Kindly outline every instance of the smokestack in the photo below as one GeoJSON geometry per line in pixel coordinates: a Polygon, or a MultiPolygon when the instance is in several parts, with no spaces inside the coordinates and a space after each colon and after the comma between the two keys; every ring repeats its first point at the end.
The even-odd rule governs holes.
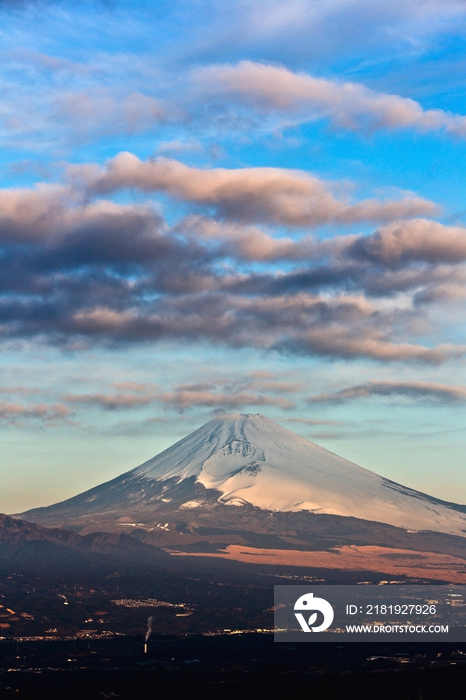
{"type": "Polygon", "coordinates": [[[148,649],[148,645],[146,641],[144,644],[144,654],[147,654],[148,649]]]}

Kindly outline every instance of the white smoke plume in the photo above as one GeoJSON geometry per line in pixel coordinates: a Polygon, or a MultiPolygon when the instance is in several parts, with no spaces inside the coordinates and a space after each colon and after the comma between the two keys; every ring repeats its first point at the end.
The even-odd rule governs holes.
{"type": "Polygon", "coordinates": [[[145,637],[145,643],[147,643],[150,637],[153,632],[153,628],[154,618],[153,616],[149,616],[147,620],[147,631],[145,637]]]}

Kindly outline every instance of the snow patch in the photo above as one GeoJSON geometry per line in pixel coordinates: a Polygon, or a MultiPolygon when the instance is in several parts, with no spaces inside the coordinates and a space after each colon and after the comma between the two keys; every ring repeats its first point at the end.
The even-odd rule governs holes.
{"type": "Polygon", "coordinates": [[[180,509],[193,509],[199,507],[203,505],[203,501],[197,500],[192,500],[186,502],[181,505],[180,504],[180,509]]]}

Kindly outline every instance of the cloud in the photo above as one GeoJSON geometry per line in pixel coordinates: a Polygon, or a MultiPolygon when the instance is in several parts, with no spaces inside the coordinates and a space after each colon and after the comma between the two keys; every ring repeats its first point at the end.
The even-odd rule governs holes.
{"type": "Polygon", "coordinates": [[[227,393],[236,393],[247,390],[269,394],[294,394],[303,390],[304,386],[301,382],[293,381],[286,381],[275,378],[275,375],[268,372],[256,371],[248,374],[241,379],[237,378],[233,380],[227,381],[223,384],[222,390],[227,393]]]}
{"type": "Polygon", "coordinates": [[[387,53],[394,52],[407,62],[427,48],[433,37],[457,31],[464,23],[465,9],[463,0],[430,0],[424,3],[417,0],[394,0],[390,3],[379,0],[327,0],[323,2],[308,2],[304,0],[288,0],[286,6],[279,0],[256,0],[252,2],[240,0],[227,4],[218,2],[208,5],[213,17],[203,32],[200,23],[195,24],[196,34],[186,50],[189,57],[218,60],[218,56],[251,56],[276,60],[277,56],[286,57],[290,62],[322,65],[324,58],[337,56],[339,61],[357,56],[368,57],[374,62],[387,61],[387,53]]]}
{"type": "Polygon", "coordinates": [[[147,405],[153,402],[153,396],[141,396],[139,393],[135,394],[126,393],[112,394],[108,395],[99,393],[93,394],[65,395],[64,400],[71,403],[78,403],[97,406],[111,411],[124,409],[128,409],[147,405]]]}
{"type": "Polygon", "coordinates": [[[65,151],[90,143],[117,136],[136,137],[140,134],[157,132],[175,123],[182,127],[186,117],[175,104],[166,105],[164,101],[142,91],[128,89],[124,84],[109,86],[103,77],[72,75],[64,70],[47,76],[41,75],[42,71],[31,70],[27,62],[13,60],[10,64],[10,74],[4,76],[4,96],[0,103],[2,122],[0,137],[2,145],[18,149],[20,153],[53,153],[61,157],[65,151]],[[20,82],[12,77],[21,67],[24,73],[32,73],[33,84],[20,82]]]}
{"type": "Polygon", "coordinates": [[[274,397],[242,391],[236,392],[221,392],[215,390],[214,387],[199,387],[196,385],[188,385],[177,388],[175,391],[162,393],[159,398],[164,404],[172,407],[179,411],[182,411],[189,408],[202,406],[221,410],[228,409],[237,409],[247,406],[276,406],[285,410],[289,410],[295,407],[295,403],[284,397],[274,397]]]}
{"type": "Polygon", "coordinates": [[[388,313],[382,314],[365,299],[348,297],[329,299],[305,294],[277,297],[248,298],[222,294],[182,296],[167,298],[144,314],[141,309],[122,312],[104,308],[81,311],[66,319],[66,331],[72,335],[104,340],[109,338],[121,343],[136,342],[158,342],[166,340],[182,340],[190,342],[207,342],[234,347],[250,347],[292,353],[349,359],[366,357],[382,361],[416,361],[437,364],[466,354],[466,345],[441,344],[431,348],[407,342],[392,342],[389,327],[396,322],[388,313]]]}
{"type": "Polygon", "coordinates": [[[219,254],[232,255],[238,259],[261,262],[290,260],[295,261],[312,260],[322,254],[323,246],[317,246],[315,238],[306,235],[297,240],[284,236],[278,238],[265,231],[254,226],[221,221],[196,215],[190,215],[178,223],[174,230],[184,234],[204,241],[208,244],[212,243],[217,244],[219,254]]]}
{"type": "Polygon", "coordinates": [[[351,223],[365,221],[384,221],[396,218],[436,213],[437,207],[431,202],[418,197],[408,197],[393,201],[380,201],[369,199],[353,204],[346,200],[335,197],[331,190],[331,185],[305,172],[277,168],[201,169],[188,166],[176,160],[164,159],[142,161],[132,153],[122,152],[107,162],[104,168],[91,165],[69,166],[68,173],[73,182],[84,184],[90,192],[101,195],[128,188],[148,192],[162,192],[180,200],[213,209],[218,217],[241,222],[259,222],[292,226],[314,226],[331,223],[351,223]]]}
{"type": "Polygon", "coordinates": [[[290,394],[301,394],[304,388],[302,382],[286,381],[267,372],[252,372],[243,376],[217,377],[210,375],[210,381],[176,385],[171,388],[166,389],[151,383],[142,383],[130,380],[115,383],[101,391],[89,393],[68,393],[60,398],[64,405],[71,405],[74,411],[80,404],[112,412],[120,412],[137,411],[153,405],[161,405],[167,409],[172,409],[180,413],[193,408],[210,408],[216,412],[220,411],[241,410],[247,407],[273,406],[286,411],[296,407],[298,401],[289,398],[290,394]]]}
{"type": "Polygon", "coordinates": [[[0,422],[10,425],[15,425],[20,424],[26,420],[30,420],[51,426],[61,422],[73,413],[69,407],[61,403],[48,404],[42,403],[26,405],[23,404],[0,401],[0,422]]]}
{"type": "Polygon", "coordinates": [[[414,303],[418,306],[424,305],[441,304],[447,302],[462,302],[466,297],[466,273],[462,269],[459,274],[445,274],[445,282],[442,280],[416,292],[413,298],[414,303]]]}
{"type": "Polygon", "coordinates": [[[60,185],[49,185],[41,184],[33,188],[0,189],[0,242],[14,245],[35,244],[50,246],[56,251],[75,246],[94,247],[94,255],[99,249],[104,250],[103,239],[110,234],[111,242],[107,241],[107,259],[118,257],[118,248],[131,238],[131,244],[121,251],[121,259],[129,262],[134,256],[134,244],[136,239],[144,238],[144,250],[139,252],[146,258],[151,252],[149,248],[161,243],[162,238],[156,236],[161,230],[162,218],[150,205],[121,205],[108,200],[100,200],[96,202],[86,202],[80,193],[71,188],[60,185]],[[115,255],[110,253],[112,246],[115,250],[115,255]]]}
{"type": "Polygon", "coordinates": [[[11,62],[19,64],[23,67],[29,66],[53,73],[64,73],[71,76],[88,75],[92,73],[93,69],[89,66],[85,64],[60,57],[23,48],[17,48],[9,52],[9,57],[11,62]]]}
{"type": "Polygon", "coordinates": [[[132,381],[125,381],[123,382],[118,382],[113,384],[113,387],[118,390],[127,391],[132,391],[136,393],[145,393],[155,388],[149,383],[143,383],[132,381]]]}
{"type": "MultiPolygon", "coordinates": [[[[381,361],[441,362],[462,356],[465,348],[443,343],[430,347],[415,342],[416,329],[425,307],[443,302],[447,297],[459,299],[466,283],[465,270],[458,264],[453,270],[450,261],[462,261],[462,229],[423,220],[399,221],[380,227],[374,234],[339,236],[321,241],[313,237],[274,236],[256,225],[210,219],[192,214],[169,226],[153,203],[120,204],[109,200],[88,198],[89,193],[70,183],[0,191],[0,337],[4,339],[36,337],[59,345],[100,343],[122,346],[132,343],[197,342],[346,359],[365,357],[381,361]]],[[[260,170],[257,202],[259,213],[278,204],[272,189],[264,186],[276,174],[286,199],[297,183],[308,182],[307,174],[270,169],[260,169],[204,171],[177,164],[174,172],[185,188],[197,187],[204,198],[240,202],[246,191],[249,174],[253,181],[260,170]],[[193,176],[205,173],[208,179],[192,183],[193,176]]],[[[131,154],[122,155],[101,171],[87,166],[78,170],[83,179],[115,187],[114,176],[128,175],[135,166],[131,182],[159,177],[159,161],[144,163],[131,154]]],[[[134,398],[109,396],[108,407],[115,409],[134,398]]],[[[256,395],[263,390],[256,384],[251,392],[256,395]]],[[[270,393],[272,384],[264,381],[265,391],[270,393]]]]}
{"type": "Polygon", "coordinates": [[[440,109],[424,110],[419,103],[409,98],[377,92],[357,83],[319,78],[303,73],[295,73],[284,67],[248,61],[242,61],[237,64],[213,65],[196,69],[193,73],[193,80],[201,95],[216,100],[221,99],[232,100],[263,113],[276,112],[297,114],[303,122],[327,119],[336,127],[367,134],[380,129],[412,129],[422,132],[445,131],[454,137],[466,138],[466,117],[448,113],[440,109]]]}
{"type": "Polygon", "coordinates": [[[0,240],[19,243],[27,241],[36,241],[48,236],[58,228],[69,225],[72,214],[70,210],[74,196],[73,191],[69,188],[59,185],[49,185],[41,184],[32,189],[28,188],[0,189],[0,240]]]}
{"type": "Polygon", "coordinates": [[[389,381],[372,381],[363,384],[357,385],[332,393],[321,394],[310,397],[309,402],[314,403],[339,403],[351,400],[376,396],[402,396],[412,399],[424,399],[447,403],[466,402],[466,386],[452,386],[439,383],[420,381],[403,382],[389,381]]]}
{"type": "Polygon", "coordinates": [[[16,386],[0,386],[0,394],[5,395],[9,395],[9,396],[17,394],[24,395],[31,395],[38,394],[42,393],[42,390],[37,388],[32,387],[16,386]]]}
{"type": "MultiPolygon", "coordinates": [[[[129,386],[133,385],[133,393],[125,392],[109,394],[102,393],[66,395],[62,400],[73,404],[80,403],[101,408],[112,411],[138,408],[157,403],[173,408],[180,412],[193,407],[207,407],[220,410],[231,409],[239,409],[245,406],[276,406],[286,410],[294,408],[296,404],[286,397],[280,396],[269,396],[265,393],[258,393],[227,387],[223,390],[212,384],[203,383],[180,385],[169,391],[163,391],[147,388],[143,389],[138,385],[130,382],[129,386]]],[[[283,393],[289,388],[285,384],[280,387],[276,384],[270,383],[265,389],[272,393],[283,393]]]]}
{"type": "MultiPolygon", "coordinates": [[[[159,26],[149,2],[139,16],[122,4],[117,14],[100,11],[98,3],[89,5],[84,13],[74,11],[71,5],[53,19],[40,16],[41,32],[32,25],[17,35],[17,23],[9,16],[5,28],[4,77],[5,99],[2,104],[3,143],[48,153],[110,136],[153,135],[165,127],[164,140],[183,143],[194,130],[210,139],[214,130],[231,132],[264,128],[264,112],[286,110],[286,121],[326,118],[339,127],[367,131],[381,126],[410,127],[423,130],[442,129],[464,136],[463,117],[438,110],[424,110],[415,100],[370,90],[362,85],[293,72],[287,68],[256,61],[236,61],[245,56],[262,61],[281,59],[288,66],[316,65],[321,72],[336,62],[322,60],[322,54],[337,54],[340,70],[363,71],[366,79],[373,81],[381,63],[387,80],[386,69],[393,70],[392,55],[412,66],[422,56],[430,38],[439,39],[452,29],[459,33],[464,23],[464,3],[460,0],[446,0],[442,3],[395,0],[391,5],[373,0],[326,0],[322,2],[289,1],[285,10],[280,2],[235,0],[227,5],[216,1],[183,8],[181,20],[175,9],[165,11],[162,43],[152,41],[150,51],[139,50],[147,39],[147,26],[159,26]],[[81,35],[89,38],[89,11],[98,30],[85,50],[79,49],[81,35]],[[190,65],[216,64],[194,72],[195,88],[191,79],[190,65]],[[109,50],[108,37],[118,41],[121,51],[109,50]],[[169,34],[170,52],[164,49],[169,34]],[[63,42],[67,45],[66,59],[63,55],[63,42]]],[[[5,0],[3,8],[26,7],[35,3],[5,0]]],[[[49,4],[38,1],[38,8],[49,4]]],[[[115,150],[116,138],[109,150],[115,150]]]]}
{"type": "Polygon", "coordinates": [[[424,219],[416,219],[409,221],[395,221],[382,227],[376,232],[368,236],[358,238],[348,246],[347,252],[350,256],[389,266],[419,261],[433,264],[442,263],[450,263],[457,264],[466,260],[466,228],[459,226],[446,226],[440,223],[424,219]]]}
{"type": "Polygon", "coordinates": [[[322,420],[314,419],[298,418],[282,418],[280,422],[289,422],[302,424],[307,426],[326,425],[341,425],[345,423],[341,421],[322,420]]]}
{"type": "Polygon", "coordinates": [[[65,124],[68,130],[77,137],[82,137],[86,135],[106,135],[114,133],[136,134],[148,131],[167,122],[172,118],[161,101],[141,92],[133,92],[126,95],[114,95],[107,89],[101,88],[84,91],[62,91],[52,101],[52,109],[53,117],[58,123],[65,124]]]}
{"type": "Polygon", "coordinates": [[[202,143],[194,139],[184,140],[180,139],[178,140],[174,140],[166,141],[159,144],[157,148],[157,154],[164,156],[168,154],[171,155],[187,152],[202,152],[203,148],[202,143]]]}
{"type": "MultiPolygon", "coordinates": [[[[447,265],[457,265],[466,261],[466,228],[461,226],[447,226],[429,219],[397,220],[385,225],[370,235],[352,234],[319,240],[314,236],[307,235],[296,238],[284,236],[277,237],[266,231],[257,227],[229,222],[223,222],[196,215],[190,215],[177,224],[174,230],[207,242],[217,242],[219,254],[228,254],[240,259],[252,261],[292,261],[296,262],[315,261],[320,264],[328,260],[338,276],[356,273],[359,277],[373,268],[367,263],[371,263],[378,268],[382,266],[391,270],[411,267],[419,271],[418,263],[426,263],[432,269],[452,271],[447,265]],[[351,267],[351,261],[366,263],[364,267],[351,267]]],[[[415,285],[421,282],[419,276],[415,285]]]]}
{"type": "MultiPolygon", "coordinates": [[[[149,204],[119,204],[106,200],[87,202],[73,189],[57,185],[43,186],[30,189],[0,189],[0,234],[2,279],[0,288],[25,287],[33,276],[40,277],[43,292],[47,274],[95,267],[100,267],[109,282],[108,270],[113,267],[119,269],[118,286],[127,286],[120,272],[134,270],[134,266],[143,266],[149,271],[153,265],[159,265],[161,275],[168,282],[173,279],[173,270],[168,269],[171,260],[180,271],[185,265],[190,267],[191,276],[195,275],[197,264],[201,268],[204,261],[212,257],[195,240],[183,241],[169,232],[160,214],[149,204]],[[163,276],[163,266],[167,272],[163,276]]],[[[184,284],[188,284],[189,274],[185,269],[184,284]]],[[[67,280],[61,276],[61,280],[65,285],[67,280]]]]}

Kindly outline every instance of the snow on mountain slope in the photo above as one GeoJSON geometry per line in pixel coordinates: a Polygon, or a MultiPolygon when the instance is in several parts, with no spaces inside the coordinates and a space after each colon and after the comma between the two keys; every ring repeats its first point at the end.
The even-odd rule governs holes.
{"type": "Polygon", "coordinates": [[[431,530],[462,535],[466,535],[466,514],[454,506],[391,482],[338,456],[260,415],[241,415],[212,420],[165,451],[124,476],[152,480],[184,479],[193,477],[207,488],[221,491],[220,501],[226,504],[239,505],[246,502],[263,509],[275,511],[296,511],[301,510],[373,520],[416,530],[431,530]]]}
{"type": "MultiPolygon", "coordinates": [[[[338,456],[260,415],[234,415],[212,420],[152,459],[113,480],[58,504],[29,511],[20,517],[47,525],[83,527],[88,523],[116,523],[133,519],[135,523],[159,524],[162,511],[166,520],[174,510],[209,509],[222,505],[237,506],[249,504],[265,511],[286,512],[307,512],[351,517],[388,524],[412,530],[427,530],[456,535],[466,536],[466,507],[444,502],[385,479],[338,456]]],[[[241,507],[237,515],[241,521],[241,507]]]]}

